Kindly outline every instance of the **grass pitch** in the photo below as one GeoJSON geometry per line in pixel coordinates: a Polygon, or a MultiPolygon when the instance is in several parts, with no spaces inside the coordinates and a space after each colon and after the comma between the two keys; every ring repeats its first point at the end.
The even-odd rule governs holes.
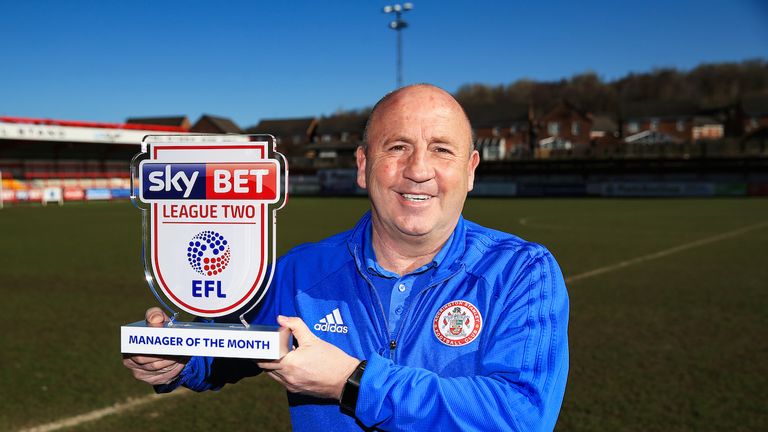
{"type": "MultiPolygon", "coordinates": [[[[475,199],[467,202],[465,217],[546,245],[556,256],[567,279],[601,267],[610,271],[568,283],[571,305],[570,337],[571,371],[558,430],[608,431],[767,430],[768,370],[768,259],[768,226],[755,227],[768,219],[768,200],[752,199],[617,200],[475,199]],[[646,256],[650,258],[621,267],[615,264],[646,256]],[[659,250],[671,253],[650,260],[659,250]],[[695,243],[727,232],[731,234],[695,243]]],[[[127,203],[88,203],[45,208],[25,206],[0,209],[0,306],[0,430],[17,430],[83,414],[152,393],[148,386],[135,381],[120,363],[118,326],[141,318],[147,306],[156,304],[144,282],[140,260],[140,212],[127,203]]],[[[256,377],[216,392],[183,395],[158,401],[70,428],[77,431],[106,430],[237,429],[290,430],[285,392],[267,377],[256,377]]],[[[279,216],[279,251],[349,228],[368,207],[365,199],[293,198],[279,216]]]]}

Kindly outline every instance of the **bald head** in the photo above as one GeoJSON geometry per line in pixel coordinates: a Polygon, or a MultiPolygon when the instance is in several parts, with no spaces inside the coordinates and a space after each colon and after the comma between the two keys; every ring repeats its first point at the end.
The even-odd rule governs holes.
{"type": "Polygon", "coordinates": [[[378,124],[389,110],[406,109],[408,105],[417,106],[423,104],[439,105],[455,112],[457,121],[461,122],[461,129],[465,131],[469,141],[469,152],[473,151],[473,133],[469,119],[463,108],[451,94],[439,87],[429,84],[415,84],[400,88],[387,94],[375,104],[369,116],[365,127],[363,139],[364,148],[368,148],[372,128],[382,126],[378,124]]]}
{"type": "Polygon", "coordinates": [[[422,84],[402,88],[384,97],[373,109],[366,128],[367,149],[358,148],[356,152],[358,186],[369,191],[374,237],[379,239],[379,246],[400,250],[397,256],[432,257],[450,236],[457,224],[468,192],[473,188],[475,170],[479,162],[479,153],[472,149],[471,127],[463,109],[449,93],[435,86],[422,84]]]}

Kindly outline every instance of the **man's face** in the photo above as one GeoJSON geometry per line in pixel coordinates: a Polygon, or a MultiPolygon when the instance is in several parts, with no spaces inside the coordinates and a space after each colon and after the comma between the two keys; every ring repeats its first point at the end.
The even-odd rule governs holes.
{"type": "Polygon", "coordinates": [[[433,87],[413,87],[401,91],[378,108],[368,128],[368,150],[357,149],[358,184],[369,192],[374,220],[383,231],[379,235],[386,235],[393,239],[402,239],[404,235],[445,240],[453,230],[463,207],[467,192],[472,189],[475,169],[479,161],[478,153],[471,149],[471,130],[462,110],[450,96],[433,87]]]}

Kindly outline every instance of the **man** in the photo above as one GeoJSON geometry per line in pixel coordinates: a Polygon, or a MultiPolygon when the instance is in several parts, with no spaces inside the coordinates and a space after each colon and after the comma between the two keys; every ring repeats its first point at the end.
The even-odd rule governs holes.
{"type": "MultiPolygon", "coordinates": [[[[471,127],[462,107],[446,92],[431,85],[414,85],[389,93],[373,109],[366,128],[365,147],[357,148],[358,184],[368,190],[372,208],[352,230],[317,243],[299,246],[277,261],[274,283],[253,322],[261,324],[277,324],[290,329],[299,346],[279,360],[254,363],[244,360],[193,358],[187,362],[143,356],[128,357],[123,361],[136,377],[155,385],[163,393],[182,385],[198,391],[213,389],[263,371],[287,388],[294,430],[358,430],[372,428],[391,430],[553,430],[564,394],[568,365],[567,329],[568,300],[561,272],[551,254],[543,247],[462,219],[461,212],[468,191],[472,189],[479,156],[472,146],[471,127]]],[[[147,311],[147,321],[160,324],[166,317],[157,307],[147,311]]]]}

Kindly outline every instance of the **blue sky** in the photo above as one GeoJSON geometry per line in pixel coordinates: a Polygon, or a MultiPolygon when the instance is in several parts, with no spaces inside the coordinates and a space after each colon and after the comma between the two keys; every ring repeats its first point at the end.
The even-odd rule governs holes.
{"type": "MultiPolygon", "coordinates": [[[[245,128],[262,119],[322,115],[369,106],[395,86],[395,32],[386,27],[391,17],[380,12],[386,1],[341,0],[335,1],[78,1],[0,0],[0,41],[0,115],[120,122],[131,116],[188,115],[194,122],[203,112],[228,117],[245,128]]],[[[467,83],[506,84],[521,78],[555,80],[585,71],[595,71],[606,80],[659,67],[691,68],[703,62],[740,61],[749,58],[768,58],[768,2],[758,0],[578,1],[515,1],[413,0],[415,8],[404,16],[410,26],[404,32],[404,83],[431,82],[452,91],[467,83]]]]}

